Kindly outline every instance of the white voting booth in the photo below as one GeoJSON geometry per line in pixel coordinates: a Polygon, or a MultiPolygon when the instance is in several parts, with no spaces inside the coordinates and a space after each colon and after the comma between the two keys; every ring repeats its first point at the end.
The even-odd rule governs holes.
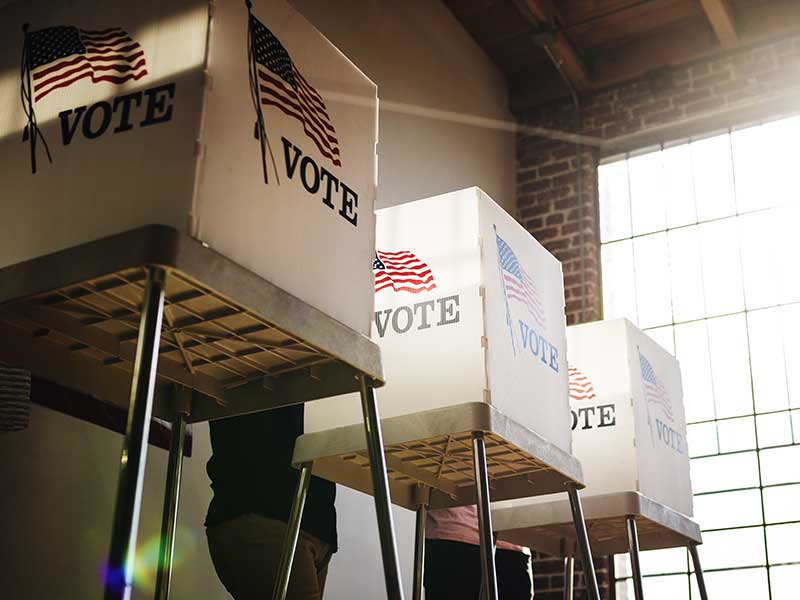
{"type": "MultiPolygon", "coordinates": [[[[680,369],[678,360],[626,319],[617,319],[567,327],[569,374],[569,395],[573,451],[584,467],[586,488],[583,494],[585,498],[613,493],[638,492],[686,516],[692,516],[692,498],[680,369]]],[[[508,501],[507,505],[548,502],[546,498],[508,501]]]]}
{"type": "MultiPolygon", "coordinates": [[[[625,318],[578,325],[567,328],[569,388],[573,450],[584,468],[586,486],[583,495],[593,549],[604,555],[631,551],[637,600],[642,597],[642,584],[638,559],[638,548],[650,549],[688,545],[701,575],[695,547],[701,540],[699,527],[692,520],[692,497],[680,368],[678,360],[625,318]]],[[[501,538],[527,545],[545,553],[569,556],[566,580],[572,581],[568,528],[569,507],[550,496],[498,502],[493,507],[494,524],[501,538]]]]}
{"type": "Polygon", "coordinates": [[[165,224],[209,244],[213,249],[361,333],[369,334],[373,282],[368,262],[374,247],[374,204],[376,192],[377,87],[288,3],[281,0],[255,0],[251,20],[244,0],[179,0],[111,3],[86,0],[57,4],[43,0],[11,3],[0,12],[0,98],[4,98],[0,126],[0,179],[3,183],[4,235],[0,236],[0,267],[145,225],[165,224]],[[28,24],[31,102],[20,101],[20,61],[25,41],[22,25],[28,24]],[[31,110],[41,135],[34,135],[36,174],[32,174],[31,142],[22,140],[31,110]],[[256,133],[259,108],[265,133],[264,161],[256,133]],[[256,52],[250,61],[247,31],[251,30],[256,52]]]}
{"type": "Polygon", "coordinates": [[[693,516],[692,497],[680,368],[677,359],[625,318],[574,326],[567,329],[568,357],[571,370],[570,395],[574,451],[584,466],[587,487],[584,496],[636,491],[686,516],[693,516]]]}
{"type": "MultiPolygon", "coordinates": [[[[105,598],[121,598],[130,593],[139,504],[151,413],[174,420],[175,441],[170,458],[165,528],[174,527],[183,423],[219,418],[361,390],[370,436],[381,439],[373,392],[383,381],[379,347],[368,339],[374,298],[371,264],[375,243],[377,88],[369,79],[284,0],[152,0],[124,2],[30,0],[5,4],[0,11],[0,180],[4,223],[0,244],[0,361],[130,410],[112,536],[105,598]]],[[[397,570],[390,518],[378,522],[387,572],[397,570]]],[[[373,472],[376,502],[388,505],[385,472],[373,472]]],[[[167,597],[169,564],[165,584],[159,571],[158,598],[167,597]]],[[[383,465],[378,442],[371,447],[371,462],[383,465]]]]}
{"type": "MultiPolygon", "coordinates": [[[[378,395],[393,503],[417,511],[414,598],[421,597],[425,510],[477,504],[484,580],[491,599],[496,598],[489,510],[489,484],[495,500],[567,491],[576,510],[574,525],[586,556],[590,553],[576,488],[582,486],[581,466],[571,453],[563,282],[560,263],[518,223],[480,189],[469,188],[377,211],[376,223],[376,251],[372,261],[376,301],[371,337],[381,348],[388,382],[378,395]]],[[[356,395],[334,406],[319,402],[305,404],[306,434],[297,439],[293,462],[301,469],[365,492],[363,434],[354,427],[362,413],[356,395]]],[[[586,574],[594,598],[599,598],[594,573],[586,574]]]]}
{"type": "MultiPolygon", "coordinates": [[[[561,264],[506,212],[477,187],[454,192],[377,211],[376,255],[373,264],[376,290],[372,337],[381,347],[388,384],[378,394],[382,418],[386,418],[473,402],[484,402],[569,453],[570,442],[563,288],[561,264]]],[[[319,402],[306,405],[306,433],[359,422],[360,409],[357,396],[333,407],[319,402]]]]}

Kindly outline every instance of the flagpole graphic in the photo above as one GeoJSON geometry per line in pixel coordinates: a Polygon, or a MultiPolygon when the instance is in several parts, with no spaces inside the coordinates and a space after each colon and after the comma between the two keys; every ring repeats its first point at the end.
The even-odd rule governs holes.
{"type": "Polygon", "coordinates": [[[48,160],[52,164],[52,159],[48,145],[38,126],[33,105],[33,92],[31,82],[31,55],[28,29],[30,24],[26,23],[22,27],[24,38],[20,74],[20,92],[23,109],[28,121],[27,125],[23,132],[23,141],[29,141],[30,147],[31,173],[36,174],[36,141],[38,137],[42,140],[48,160]]]}
{"type": "Polygon", "coordinates": [[[496,242],[498,246],[498,266],[503,292],[506,311],[506,320],[512,340],[512,350],[516,356],[515,342],[513,330],[513,325],[511,320],[510,311],[507,295],[506,287],[504,279],[503,270],[499,250],[500,245],[499,242],[500,239],[497,230],[496,224],[493,225],[496,238],[496,242]]]}
{"type": "Polygon", "coordinates": [[[248,26],[247,35],[248,57],[248,73],[251,95],[256,114],[256,119],[254,131],[254,135],[260,142],[263,175],[265,184],[269,184],[268,170],[266,157],[267,151],[269,151],[278,185],[280,185],[274,158],[266,133],[264,122],[259,89],[256,61],[256,54],[254,50],[254,42],[253,29],[254,25],[257,21],[252,13],[252,9],[253,5],[251,0],[244,0],[248,11],[248,26]]]}

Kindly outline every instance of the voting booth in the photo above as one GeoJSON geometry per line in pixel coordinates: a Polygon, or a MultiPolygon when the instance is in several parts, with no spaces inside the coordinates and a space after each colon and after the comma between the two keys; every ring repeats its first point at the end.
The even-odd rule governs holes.
{"type": "MultiPolygon", "coordinates": [[[[3,191],[4,228],[0,245],[0,361],[127,408],[131,415],[125,440],[106,585],[106,598],[121,598],[130,591],[141,488],[151,413],[181,423],[214,419],[361,390],[370,436],[381,436],[372,389],[383,382],[379,348],[368,339],[374,298],[371,266],[375,243],[377,87],[289,4],[281,0],[177,0],[113,3],[84,0],[60,4],[34,0],[7,4],[0,11],[0,99],[0,181],[3,191]]],[[[175,510],[177,499],[180,448],[172,448],[168,489],[175,510]]],[[[390,519],[380,522],[383,542],[392,539],[390,519]]],[[[373,485],[385,487],[385,473],[375,472],[373,485]]],[[[159,598],[166,597],[168,585],[159,574],[159,598]]],[[[165,525],[175,520],[165,505],[165,525]]]]}
{"type": "Polygon", "coordinates": [[[0,240],[0,267],[146,225],[165,224],[204,242],[216,251],[359,332],[369,335],[373,283],[369,262],[374,246],[374,204],[376,192],[377,87],[288,3],[281,0],[257,0],[251,14],[242,0],[173,0],[156,2],[112,3],[82,0],[61,5],[38,0],[11,4],[0,11],[0,60],[4,61],[0,90],[4,108],[0,123],[0,176],[4,191],[5,233],[0,240]],[[24,51],[30,62],[20,74],[20,59],[24,51]],[[27,96],[20,100],[20,84],[27,96]]]}
{"type": "MultiPolygon", "coordinates": [[[[582,486],[581,464],[571,455],[563,281],[560,263],[514,219],[478,188],[469,188],[377,211],[375,254],[373,258],[375,301],[372,338],[381,348],[388,382],[378,394],[392,503],[417,511],[415,598],[420,598],[425,515],[427,510],[477,504],[485,584],[491,598],[497,597],[494,575],[489,499],[498,500],[567,491],[576,510],[574,524],[578,537],[585,536],[577,489],[582,486]]],[[[305,405],[306,433],[296,441],[293,463],[302,470],[369,493],[365,444],[357,424],[360,412],[358,397],[352,396],[333,406],[318,401],[305,405]]],[[[597,599],[593,572],[586,577],[597,599]]]]}
{"type": "MultiPolygon", "coordinates": [[[[569,373],[569,395],[573,448],[585,471],[584,509],[594,550],[604,555],[631,551],[637,596],[641,595],[641,579],[638,569],[638,548],[653,549],[688,545],[692,551],[701,538],[699,526],[692,520],[692,497],[680,368],[676,358],[625,318],[572,326],[567,329],[569,373]]],[[[500,539],[512,540],[550,554],[569,556],[569,509],[565,503],[549,498],[531,498],[498,503],[492,509],[500,539]]]]}
{"type": "MultiPolygon", "coordinates": [[[[560,262],[479,188],[470,188],[377,211],[376,254],[372,263],[375,285],[375,308],[371,338],[380,345],[388,380],[378,397],[382,418],[386,418],[471,403],[486,403],[570,454],[571,446],[567,397],[568,380],[563,282],[560,262]]],[[[306,406],[306,433],[359,422],[360,409],[356,396],[334,407],[317,402],[306,406]]]]}
{"type": "Polygon", "coordinates": [[[625,318],[574,326],[567,329],[568,354],[570,367],[570,403],[574,453],[581,459],[586,475],[586,497],[617,492],[636,491],[686,516],[693,516],[692,497],[680,368],[677,359],[625,318]]]}

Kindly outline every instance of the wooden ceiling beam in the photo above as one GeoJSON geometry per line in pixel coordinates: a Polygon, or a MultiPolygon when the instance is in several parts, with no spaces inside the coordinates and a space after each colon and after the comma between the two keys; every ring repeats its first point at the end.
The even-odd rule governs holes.
{"type": "MultiPolygon", "coordinates": [[[[553,36],[553,41],[548,46],[554,57],[558,62],[563,73],[576,88],[582,91],[588,89],[590,85],[588,71],[581,57],[563,33],[555,32],[553,36]]],[[[540,28],[555,29],[562,24],[562,20],[551,0],[525,0],[524,3],[528,10],[530,15],[540,28]]]]}
{"type": "Polygon", "coordinates": [[[739,41],[739,37],[736,28],[733,10],[729,0],[700,0],[701,5],[723,48],[731,48],[737,45],[739,41]]]}
{"type": "MultiPolygon", "coordinates": [[[[710,35],[705,17],[694,20],[686,20],[660,32],[633,40],[623,46],[606,50],[592,57],[592,77],[588,91],[596,91],[628,81],[637,79],[656,69],[675,67],[720,54],[720,47],[710,35]]],[[[756,3],[738,7],[740,21],[739,36],[739,46],[751,46],[765,43],[784,37],[800,34],[800,3],[795,0],[776,0],[769,4],[756,3]]],[[[533,68],[510,78],[510,101],[512,112],[522,114],[531,107],[553,100],[558,88],[553,80],[548,86],[538,69],[533,68]]],[[[562,90],[559,97],[564,98],[568,95],[562,90]]]]}

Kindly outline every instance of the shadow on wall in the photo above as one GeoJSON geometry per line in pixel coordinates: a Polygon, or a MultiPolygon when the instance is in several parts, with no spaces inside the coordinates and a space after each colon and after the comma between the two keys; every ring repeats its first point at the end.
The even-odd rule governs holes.
{"type": "MultiPolygon", "coordinates": [[[[0,435],[0,460],[0,525],[3,535],[0,551],[4,597],[15,600],[39,598],[98,598],[101,594],[101,570],[109,547],[122,439],[121,435],[33,404],[29,429],[20,432],[0,435]]],[[[194,427],[193,457],[184,461],[183,482],[176,545],[176,561],[172,584],[173,598],[230,599],[216,576],[208,552],[203,524],[211,493],[204,467],[211,453],[207,425],[194,427]]],[[[137,600],[153,597],[167,458],[167,451],[150,446],[149,450],[137,550],[136,588],[133,597],[137,600]]]]}

